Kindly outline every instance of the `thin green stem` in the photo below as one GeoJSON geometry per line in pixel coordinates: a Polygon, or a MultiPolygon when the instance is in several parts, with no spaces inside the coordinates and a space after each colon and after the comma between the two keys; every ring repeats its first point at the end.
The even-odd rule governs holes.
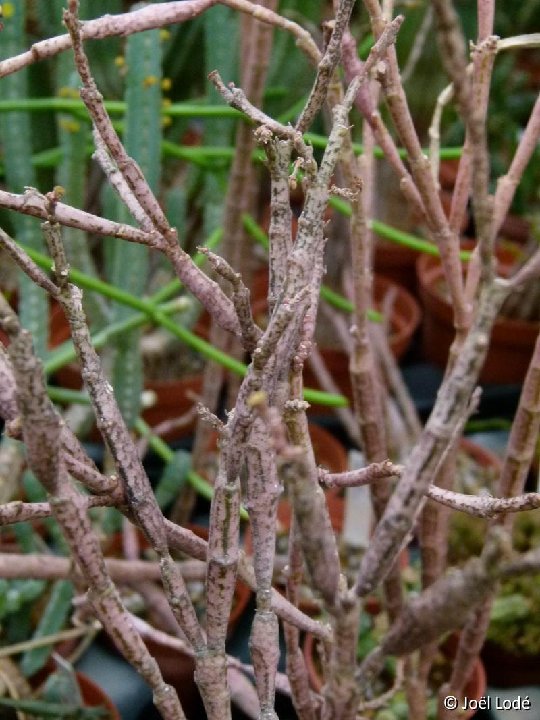
{"type": "MultiPolygon", "coordinates": [[[[74,113],[81,117],[87,117],[84,103],[75,98],[48,97],[50,98],[28,98],[12,100],[0,100],[0,112],[22,111],[37,112],[56,111],[74,113]]],[[[174,103],[163,106],[161,111],[164,116],[175,117],[221,118],[241,118],[245,120],[245,116],[237,110],[227,105],[209,105],[191,102],[189,103],[174,103]]],[[[112,115],[124,115],[126,111],[126,102],[107,100],[104,104],[108,112],[112,115]]],[[[303,138],[315,147],[322,149],[326,147],[328,140],[325,136],[312,133],[306,133],[303,138]]],[[[439,155],[441,159],[455,159],[461,157],[462,147],[440,147],[439,155]]],[[[282,115],[282,121],[288,120],[295,116],[298,110],[295,104],[282,115]]],[[[363,151],[363,145],[353,142],[354,152],[360,155],[363,151]]],[[[376,146],[374,151],[376,157],[383,157],[384,153],[380,147],[376,146]]],[[[401,157],[406,158],[406,150],[399,150],[401,157]]]]}
{"type": "MultiPolygon", "coordinates": [[[[166,157],[172,157],[204,166],[205,167],[215,167],[217,161],[222,161],[220,164],[224,166],[230,163],[235,153],[235,149],[231,147],[211,146],[190,146],[177,144],[167,140],[162,141],[162,151],[166,157]]],[[[255,149],[252,154],[252,161],[262,163],[264,159],[264,154],[261,150],[255,149]]]]}
{"type": "MultiPolygon", "coordinates": [[[[185,328],[178,325],[166,315],[163,309],[148,300],[137,298],[124,291],[120,291],[112,285],[88,276],[81,272],[72,268],[69,273],[69,280],[83,289],[92,290],[141,312],[152,322],[167,329],[176,337],[208,359],[212,360],[238,375],[243,376],[247,373],[247,366],[243,363],[218,350],[214,346],[185,328]]],[[[347,399],[342,395],[326,393],[309,389],[304,389],[304,400],[333,407],[341,407],[349,405],[347,399]]],[[[21,245],[35,263],[49,272],[52,268],[52,261],[42,254],[21,245]]]]}
{"type": "MultiPolygon", "coordinates": [[[[37,112],[55,111],[77,113],[89,120],[84,103],[80,99],[72,98],[50,97],[46,98],[26,98],[18,100],[0,100],[0,112],[22,111],[37,112]]],[[[231,117],[240,118],[244,115],[232,107],[225,105],[208,105],[196,103],[176,103],[168,105],[163,105],[162,114],[173,117],[231,117]]],[[[125,101],[105,100],[104,105],[110,115],[125,115],[127,105],[125,101]]]]}
{"type": "MultiPolygon", "coordinates": [[[[125,320],[110,324],[92,336],[92,344],[97,349],[104,347],[111,339],[124,332],[132,330],[143,325],[149,321],[146,313],[138,313],[125,320]]],[[[175,312],[179,308],[176,300],[166,304],[159,305],[173,296],[184,287],[179,280],[175,278],[150,297],[149,301],[158,307],[160,311],[167,315],[175,312]]],[[[75,359],[76,355],[72,341],[67,341],[49,353],[45,366],[46,373],[51,374],[75,359]]],[[[213,250],[219,245],[223,234],[222,229],[218,229],[209,236],[205,246],[213,250]]],[[[199,267],[205,263],[207,257],[204,253],[197,252],[193,259],[194,263],[199,267]]]]}
{"type": "MultiPolygon", "coordinates": [[[[328,141],[327,137],[313,133],[304,133],[304,140],[309,143],[314,147],[318,149],[325,149],[328,141]]],[[[461,146],[445,147],[440,148],[439,155],[440,159],[460,159],[462,152],[461,146]]],[[[358,155],[363,154],[363,146],[358,143],[352,143],[354,153],[358,155]]],[[[374,146],[374,153],[375,157],[380,158],[384,158],[384,151],[378,146],[374,146]]],[[[401,158],[407,159],[407,152],[403,149],[398,150],[401,158]]],[[[424,151],[427,155],[430,150],[426,149],[424,151]]]]}

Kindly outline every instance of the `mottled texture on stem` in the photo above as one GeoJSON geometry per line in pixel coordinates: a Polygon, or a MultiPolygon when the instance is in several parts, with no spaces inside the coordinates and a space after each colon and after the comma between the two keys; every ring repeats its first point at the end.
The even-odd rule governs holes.
{"type": "Polygon", "coordinates": [[[0,504],[0,518],[5,507],[9,505],[11,498],[15,496],[25,467],[25,463],[23,450],[20,444],[6,435],[0,441],[0,504]]]}
{"type": "Polygon", "coordinates": [[[99,164],[106,176],[109,183],[114,189],[134,219],[143,231],[150,233],[155,232],[151,221],[128,185],[123,175],[112,158],[106,145],[98,130],[94,126],[93,131],[93,138],[96,148],[93,157],[99,164]]]}
{"type": "MultiPolygon", "coordinates": [[[[297,628],[289,623],[285,622],[283,627],[286,651],[286,667],[291,689],[291,698],[299,720],[315,720],[315,705],[312,698],[304,655],[300,647],[300,634],[297,628]]],[[[299,600],[299,589],[303,574],[303,562],[296,520],[293,513],[291,520],[291,525],[289,533],[288,564],[288,569],[286,586],[287,598],[296,606],[299,600]]]]}
{"type": "MultiPolygon", "coordinates": [[[[409,172],[401,158],[395,142],[383,121],[370,94],[369,86],[365,85],[359,91],[355,99],[355,106],[369,124],[371,130],[377,142],[382,149],[387,160],[400,180],[402,192],[420,218],[424,218],[425,212],[422,200],[409,172]]],[[[344,34],[343,47],[343,61],[347,80],[349,81],[361,71],[363,64],[359,59],[355,40],[349,32],[344,34]]]]}
{"type": "Polygon", "coordinates": [[[257,20],[282,29],[292,34],[296,39],[296,44],[306,55],[315,66],[320,60],[321,54],[310,33],[300,25],[280,15],[268,8],[248,0],[218,0],[220,3],[229,7],[251,15],[257,20]]]}
{"type": "Polygon", "coordinates": [[[453,713],[449,715],[444,707],[444,698],[451,694],[461,698],[464,689],[471,676],[491,620],[491,610],[493,599],[493,591],[498,587],[497,583],[493,583],[487,596],[479,606],[474,609],[463,629],[460,638],[452,669],[452,673],[449,681],[441,686],[439,693],[439,710],[438,719],[442,720],[447,717],[453,717],[453,713]]]}
{"type": "Polygon", "coordinates": [[[78,18],[78,3],[74,0],[70,0],[69,10],[64,12],[64,21],[71,35],[76,66],[82,82],[81,96],[92,119],[95,128],[115,163],[125,182],[123,195],[129,189],[134,197],[134,201],[146,215],[152,226],[160,237],[159,247],[171,261],[179,278],[213,315],[218,323],[227,330],[238,334],[239,325],[230,301],[224,295],[220,288],[199,270],[188,255],[179,247],[176,231],[170,226],[160,205],[136,162],[128,155],[111,122],[103,103],[103,99],[92,76],[83,45],[80,22],[78,18]]]}
{"type": "MultiPolygon", "coordinates": [[[[340,611],[336,616],[334,627],[334,646],[331,654],[327,676],[327,681],[323,689],[325,704],[322,716],[324,720],[354,720],[357,716],[360,689],[355,679],[355,671],[357,659],[357,650],[356,639],[358,635],[360,611],[358,602],[350,602],[340,603],[340,611]]],[[[339,595],[344,596],[346,588],[345,578],[341,578],[342,591],[339,595]]]]}
{"type": "Polygon", "coordinates": [[[418,596],[408,601],[398,619],[381,642],[381,649],[384,654],[406,655],[427,643],[437,639],[446,632],[460,627],[467,619],[471,611],[482,602],[489,593],[497,574],[501,561],[508,550],[508,538],[506,533],[493,533],[489,538],[480,558],[472,558],[461,570],[452,570],[425,590],[418,596]]]}
{"type": "MultiPolygon", "coordinates": [[[[157,233],[149,234],[133,227],[108,220],[59,202],[55,206],[55,217],[58,222],[64,225],[100,235],[118,238],[145,244],[151,247],[158,247],[163,243],[157,233]]],[[[27,189],[24,194],[9,193],[0,189],[0,206],[45,220],[49,217],[49,207],[47,199],[40,193],[32,189],[27,189]]]]}
{"type": "Polygon", "coordinates": [[[340,473],[331,473],[323,469],[319,469],[319,479],[322,484],[329,487],[356,487],[369,484],[380,479],[387,479],[401,475],[404,466],[393,464],[389,459],[384,461],[371,463],[364,468],[340,473]]]}
{"type": "Polygon", "coordinates": [[[249,511],[253,535],[254,553],[254,569],[257,580],[258,604],[264,610],[269,609],[269,603],[275,552],[275,542],[277,507],[282,490],[277,474],[275,453],[268,435],[268,427],[263,417],[257,417],[254,421],[246,450],[247,468],[248,474],[246,482],[246,506],[249,511]]]}
{"type": "Polygon", "coordinates": [[[28,256],[7,233],[0,229],[0,243],[11,257],[37,285],[45,290],[54,297],[58,291],[56,286],[47,276],[28,256]]]}
{"type": "Polygon", "coordinates": [[[312,584],[322,595],[327,606],[332,609],[336,603],[339,579],[339,563],[337,547],[326,505],[324,494],[318,484],[318,473],[307,429],[307,421],[303,410],[296,411],[289,405],[287,424],[293,447],[278,457],[278,471],[286,488],[290,494],[300,534],[302,550],[312,584]]]}
{"type": "MultiPolygon", "coordinates": [[[[498,494],[503,498],[502,502],[507,504],[520,503],[519,495],[523,492],[527,475],[534,453],[540,427],[540,335],[536,343],[530,366],[526,375],[519,403],[510,434],[497,490],[498,494]]],[[[461,693],[484,641],[489,623],[491,606],[496,590],[496,585],[474,617],[465,627],[460,639],[454,669],[447,688],[448,692],[461,693]]],[[[512,514],[502,515],[494,521],[502,526],[511,533],[514,518],[512,514]]]]}
{"type": "Polygon", "coordinates": [[[296,124],[296,130],[304,132],[310,127],[314,119],[326,100],[328,87],[341,56],[341,46],[343,35],[347,27],[355,0],[340,0],[332,28],[331,36],[323,56],[318,65],[316,78],[308,99],[296,124]]]}
{"type": "MultiPolygon", "coordinates": [[[[142,529],[159,557],[163,583],[176,619],[194,647],[199,649],[204,647],[204,638],[182,577],[169,554],[164,520],[145,472],[139,459],[135,444],[123,421],[111,388],[105,377],[98,357],[91,343],[82,308],[80,291],[65,281],[59,297],[70,324],[73,339],[82,369],[82,374],[95,410],[97,424],[111,453],[122,481],[129,510],[142,529]]],[[[50,249],[54,258],[57,278],[62,277],[67,280],[64,258],[59,235],[48,236],[50,249]]]]}
{"type": "Polygon", "coordinates": [[[452,80],[455,94],[462,117],[466,118],[470,116],[471,106],[471,88],[470,79],[467,72],[467,55],[465,39],[461,30],[459,19],[452,2],[448,0],[433,0],[433,8],[436,21],[437,37],[441,53],[441,57],[446,70],[452,80]]]}
{"type": "Polygon", "coordinates": [[[218,71],[214,70],[207,76],[224,99],[226,103],[242,112],[254,122],[268,129],[268,131],[280,139],[292,141],[297,152],[305,157],[311,157],[311,151],[305,143],[300,132],[290,126],[286,126],[270,117],[253,105],[248,99],[242,89],[238,88],[231,82],[225,85],[218,71]]]}
{"type": "Polygon", "coordinates": [[[69,451],[64,440],[64,459],[68,472],[75,478],[84,484],[91,491],[99,494],[114,493],[121,490],[118,478],[115,475],[109,476],[104,475],[98,472],[93,465],[92,461],[86,459],[82,461],[73,456],[69,451]]]}
{"type": "MultiPolygon", "coordinates": [[[[144,7],[128,13],[116,15],[108,15],[82,23],[81,34],[84,40],[93,39],[101,39],[114,36],[124,36],[150,29],[159,28],[172,23],[184,22],[195,17],[216,3],[218,0],[177,0],[173,2],[164,2],[157,7],[144,7]]],[[[71,35],[66,34],[35,43],[29,50],[17,56],[6,59],[0,63],[0,77],[16,72],[26,66],[38,61],[53,57],[71,47],[71,35]]]]}
{"type": "Polygon", "coordinates": [[[432,485],[429,490],[429,497],[441,504],[454,509],[459,510],[478,517],[486,518],[533,509],[540,507],[540,493],[529,493],[513,497],[496,498],[461,494],[432,485]]]}
{"type": "Polygon", "coordinates": [[[18,403],[23,422],[23,432],[30,465],[36,475],[50,494],[51,508],[68,541],[72,553],[89,585],[88,596],[97,615],[122,653],[136,668],[153,689],[155,703],[166,719],[181,720],[184,716],[177,697],[171,687],[164,683],[157,664],[149,654],[143,642],[129,620],[118,593],[107,572],[97,538],[93,532],[87,514],[87,499],[71,485],[61,459],[61,442],[62,422],[47,397],[41,364],[34,355],[30,337],[26,331],[17,331],[12,337],[10,352],[13,362],[17,384],[18,403]]]}
{"type": "MultiPolygon", "coordinates": [[[[328,369],[322,354],[315,345],[311,351],[307,359],[307,363],[317,380],[319,387],[326,392],[333,394],[341,394],[341,389],[328,369]]],[[[335,412],[336,416],[344,427],[352,440],[355,442],[360,442],[360,436],[357,423],[353,411],[347,407],[345,408],[335,408],[335,412]]]]}
{"type": "MultiPolygon", "coordinates": [[[[59,557],[44,554],[22,555],[15,553],[0,554],[0,576],[8,578],[63,579],[71,576],[76,570],[69,558],[59,557]]],[[[144,560],[128,560],[112,558],[105,558],[105,566],[108,573],[115,582],[123,584],[134,585],[144,580],[151,580],[156,581],[160,579],[160,569],[158,563],[144,560]]],[[[184,577],[189,580],[200,580],[204,575],[204,564],[198,561],[184,561],[178,564],[184,577]]]]}
{"type": "Polygon", "coordinates": [[[517,187],[525,169],[540,139],[540,94],[536,101],[507,173],[498,179],[493,205],[493,221],[492,232],[494,236],[499,230],[508,212],[517,187]]]}
{"type": "MultiPolygon", "coordinates": [[[[15,379],[12,366],[7,352],[2,343],[0,343],[0,417],[5,421],[12,421],[17,417],[18,413],[15,385],[15,379]]],[[[4,308],[10,308],[4,296],[0,292],[0,315],[4,315],[4,308]]]]}
{"type": "MultiPolygon", "coordinates": [[[[438,503],[426,502],[420,515],[419,526],[419,535],[422,567],[421,580],[423,589],[430,587],[445,571],[447,563],[447,542],[450,517],[450,512],[448,508],[438,503]]],[[[449,492],[452,487],[457,468],[456,463],[456,446],[455,441],[437,474],[435,484],[430,485],[429,490],[442,493],[449,492]]],[[[418,669],[417,682],[423,684],[416,689],[421,690],[421,694],[426,698],[428,689],[427,685],[430,668],[438,650],[438,645],[435,641],[421,648],[418,669]]],[[[433,497],[430,491],[429,496],[433,497]]]]}
{"type": "MultiPolygon", "coordinates": [[[[269,283],[268,304],[270,314],[282,290],[287,272],[287,259],[292,247],[292,213],[289,194],[289,164],[291,159],[292,143],[287,140],[282,140],[271,136],[262,144],[267,157],[271,183],[270,223],[268,232],[269,242],[269,283]]],[[[262,137],[268,137],[265,132],[262,137]]]]}
{"type": "Polygon", "coordinates": [[[165,533],[161,522],[157,520],[158,509],[147,477],[138,458],[135,445],[120,415],[112,390],[105,377],[98,356],[91,344],[89,332],[84,319],[81,302],[81,292],[71,285],[67,293],[61,300],[70,324],[73,339],[82,369],[82,374],[95,409],[97,424],[115,460],[119,475],[124,485],[128,501],[138,521],[144,529],[154,547],[161,552],[166,551],[165,533]]]}
{"type": "Polygon", "coordinates": [[[214,669],[225,662],[225,645],[228,619],[231,609],[236,581],[238,558],[240,486],[238,475],[238,466],[231,467],[229,449],[230,438],[224,432],[222,439],[218,473],[215,483],[210,516],[210,526],[207,559],[206,594],[207,620],[206,624],[207,640],[207,649],[201,654],[197,654],[197,671],[196,676],[209,717],[222,717],[211,713],[210,704],[215,701],[209,698],[205,688],[213,695],[219,696],[221,703],[230,704],[226,673],[214,674],[214,669]],[[212,673],[206,676],[206,672],[212,673]]]}
{"type": "Polygon", "coordinates": [[[240,325],[232,303],[223,293],[219,285],[212,280],[193,264],[191,257],[178,244],[175,239],[165,247],[164,251],[174,268],[179,279],[195,296],[216,320],[219,326],[237,336],[241,335],[240,325]]]}
{"type": "Polygon", "coordinates": [[[277,720],[277,716],[273,710],[275,693],[275,679],[279,658],[279,628],[277,618],[274,612],[257,607],[253,622],[249,644],[250,652],[254,668],[258,695],[261,707],[260,720],[277,720]]]}
{"type": "Polygon", "coordinates": [[[477,315],[453,369],[442,385],[434,408],[423,433],[411,453],[402,476],[375,531],[374,538],[362,561],[356,590],[361,597],[372,591],[384,577],[390,568],[398,548],[405,542],[423,503],[423,497],[439,466],[444,452],[466,413],[488,346],[490,329],[506,293],[503,287],[497,285],[484,288],[480,297],[477,315]]]}
{"type": "MultiPolygon", "coordinates": [[[[368,463],[383,462],[388,456],[387,436],[384,417],[385,389],[376,366],[371,334],[369,330],[368,312],[371,306],[373,289],[372,276],[372,235],[367,226],[367,214],[372,212],[361,192],[362,183],[372,185],[373,164],[366,160],[361,178],[357,175],[351,161],[349,171],[355,183],[356,195],[352,201],[351,250],[354,308],[353,345],[349,367],[353,393],[354,409],[365,457],[368,463]]],[[[402,604],[402,593],[399,571],[396,564],[386,579],[384,588],[386,605],[391,619],[395,618],[402,604]]],[[[376,518],[381,518],[391,493],[391,479],[387,478],[371,486],[371,498],[376,518]]]]}
{"type": "Polygon", "coordinates": [[[247,467],[246,496],[253,536],[254,558],[254,567],[257,584],[257,606],[250,637],[250,650],[255,672],[257,690],[262,712],[271,711],[274,704],[275,689],[274,680],[279,658],[278,622],[270,602],[275,551],[277,508],[281,487],[276,469],[276,457],[268,433],[268,417],[271,411],[263,407],[253,422],[246,452],[247,467]]]}
{"type": "Polygon", "coordinates": [[[206,254],[213,269],[218,274],[231,284],[233,291],[232,299],[236,312],[241,330],[243,347],[246,352],[251,353],[255,348],[262,334],[260,329],[254,322],[250,302],[250,294],[249,290],[243,282],[240,273],[235,272],[226,260],[211,252],[206,248],[199,248],[199,251],[206,254]]]}

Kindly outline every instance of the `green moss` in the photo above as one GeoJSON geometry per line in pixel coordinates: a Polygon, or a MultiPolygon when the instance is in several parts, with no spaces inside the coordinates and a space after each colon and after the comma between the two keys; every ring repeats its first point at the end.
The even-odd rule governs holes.
{"type": "MultiPolygon", "coordinates": [[[[535,655],[540,653],[540,574],[532,574],[508,579],[503,582],[499,593],[493,605],[487,638],[506,650],[517,655],[535,655]]],[[[449,537],[449,563],[460,564],[473,555],[479,555],[482,549],[487,525],[486,521],[461,513],[456,513],[452,516],[449,537]]],[[[515,519],[513,534],[513,545],[516,551],[522,553],[540,547],[540,511],[532,510],[519,513],[515,519]]]]}

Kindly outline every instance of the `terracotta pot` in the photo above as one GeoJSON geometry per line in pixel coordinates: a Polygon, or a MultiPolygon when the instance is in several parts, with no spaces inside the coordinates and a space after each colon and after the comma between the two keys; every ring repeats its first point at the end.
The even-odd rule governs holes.
{"type": "MultiPolygon", "coordinates": [[[[319,671],[320,663],[317,646],[314,636],[308,633],[305,637],[303,648],[308,676],[312,689],[316,692],[320,693],[323,685],[323,679],[319,671]]],[[[479,658],[475,664],[470,677],[465,687],[464,694],[468,699],[479,699],[485,695],[487,683],[486,682],[486,674],[482,663],[479,658]]],[[[442,647],[443,654],[449,659],[453,658],[457,650],[457,636],[451,636],[442,647]]],[[[459,717],[463,720],[468,720],[474,716],[476,710],[469,710],[459,717]]]]}
{"type": "MultiPolygon", "coordinates": [[[[416,271],[416,263],[420,252],[403,245],[391,241],[375,234],[374,251],[374,269],[376,273],[384,276],[408,290],[414,297],[418,298],[418,287],[416,271]]],[[[449,216],[452,202],[452,194],[459,164],[459,159],[453,160],[444,160],[440,162],[439,175],[440,190],[439,195],[443,209],[447,217],[449,216]]],[[[397,211],[387,219],[388,224],[398,228],[403,215],[397,211]]],[[[461,230],[463,233],[469,222],[469,216],[466,212],[462,220],[461,230]]],[[[414,217],[410,223],[406,223],[405,227],[409,225],[409,230],[419,223],[420,218],[414,217]]],[[[407,213],[407,207],[403,211],[407,213]]]]}
{"type": "MultiPolygon", "coordinates": [[[[453,317],[452,309],[444,293],[445,283],[442,267],[438,258],[433,256],[423,255],[418,260],[417,267],[420,289],[420,294],[424,308],[422,335],[423,352],[426,359],[441,367],[446,367],[449,349],[454,338],[453,317]]],[[[497,383],[506,384],[522,382],[529,364],[540,327],[540,323],[506,318],[499,316],[494,325],[488,354],[483,368],[480,374],[480,381],[484,383],[497,383]]]]}
{"type": "MultiPolygon", "coordinates": [[[[49,347],[54,348],[62,342],[70,337],[68,325],[60,306],[56,300],[49,300],[49,347]]],[[[12,292],[7,296],[11,307],[17,312],[18,307],[18,296],[17,292],[12,292]]],[[[7,347],[9,344],[9,339],[6,333],[0,328],[0,343],[7,347]]]]}
{"type": "MultiPolygon", "coordinates": [[[[153,391],[156,395],[156,401],[153,406],[144,410],[142,416],[150,427],[154,427],[167,420],[182,416],[191,410],[196,402],[195,396],[201,396],[203,383],[203,378],[202,374],[166,381],[145,381],[145,389],[153,391]]],[[[188,424],[165,433],[160,437],[167,442],[171,442],[192,435],[195,427],[196,418],[188,424]]]]}
{"type": "Polygon", "coordinates": [[[540,654],[534,655],[519,655],[509,652],[488,639],[484,644],[481,655],[490,686],[502,688],[519,687],[530,685],[540,685],[540,654]]]}
{"type": "Polygon", "coordinates": [[[203,703],[194,679],[195,665],[193,658],[174,649],[146,638],[145,643],[148,649],[157,662],[165,682],[170,685],[176,690],[187,720],[199,720],[206,717],[203,703]]]}
{"type": "MultiPolygon", "coordinates": [[[[499,232],[500,237],[516,242],[521,245],[525,244],[530,236],[531,230],[530,222],[519,216],[509,213],[504,220],[499,232]]],[[[459,165],[459,159],[441,161],[439,169],[439,181],[441,189],[441,199],[447,215],[449,214],[449,209],[459,165]]],[[[464,224],[467,225],[468,217],[466,217],[464,224]]],[[[461,230],[464,231],[465,227],[462,226],[461,230]]]]}
{"type": "Polygon", "coordinates": [[[452,191],[454,187],[457,176],[460,161],[459,157],[454,159],[448,159],[442,160],[439,164],[439,182],[440,186],[443,190],[452,191]]]}
{"type": "Polygon", "coordinates": [[[76,676],[85,706],[90,707],[94,707],[101,706],[106,708],[108,712],[107,720],[120,720],[120,715],[118,710],[109,697],[100,686],[95,683],[92,679],[83,673],[77,672],[76,676]]]}
{"type": "Polygon", "coordinates": [[[516,243],[520,245],[525,245],[531,235],[531,223],[518,215],[508,214],[502,224],[499,232],[499,236],[516,243]]]}
{"type": "MultiPolygon", "coordinates": [[[[93,680],[88,675],[76,670],[75,675],[80,690],[83,703],[85,707],[101,707],[106,709],[108,713],[105,720],[121,720],[119,711],[105,691],[93,680]]],[[[56,669],[56,664],[50,659],[45,667],[30,678],[30,685],[32,689],[37,690],[43,686],[47,679],[56,669]]],[[[67,657],[67,654],[60,652],[63,657],[67,657]]]]}
{"type": "MultiPolygon", "coordinates": [[[[405,289],[386,278],[376,275],[374,281],[374,290],[375,308],[380,309],[387,292],[396,291],[395,300],[392,305],[390,321],[390,347],[396,359],[400,359],[408,348],[421,319],[421,311],[413,296],[405,289]]],[[[344,395],[352,402],[352,390],[349,371],[349,356],[341,350],[327,347],[318,347],[327,367],[327,368],[344,395]]],[[[304,382],[306,387],[321,389],[316,377],[307,362],[304,373],[304,382]]]]}
{"type": "MultiPolygon", "coordinates": [[[[142,416],[146,423],[153,427],[167,420],[182,416],[192,408],[195,402],[192,396],[201,396],[203,379],[202,374],[196,374],[173,380],[145,380],[144,389],[155,392],[156,400],[153,406],[144,410],[142,416]]],[[[58,304],[54,303],[51,310],[51,325],[50,329],[51,347],[55,348],[70,337],[69,328],[62,309],[58,304]]],[[[70,363],[57,371],[55,374],[58,384],[65,388],[78,390],[83,387],[83,382],[79,367],[76,363],[70,363]]],[[[161,435],[167,443],[192,435],[195,425],[195,419],[191,423],[161,435]]],[[[100,439],[97,430],[94,434],[94,439],[100,439]]],[[[201,336],[204,336],[204,330],[201,330],[201,336]]]]}
{"type": "Polygon", "coordinates": [[[501,457],[487,448],[465,437],[460,439],[460,452],[465,454],[484,470],[490,471],[496,474],[502,469],[502,461],[501,457]]]}
{"type": "Polygon", "coordinates": [[[413,296],[417,296],[416,262],[420,252],[408,247],[392,242],[381,237],[377,237],[374,244],[374,269],[378,276],[383,276],[404,288],[413,296]]]}

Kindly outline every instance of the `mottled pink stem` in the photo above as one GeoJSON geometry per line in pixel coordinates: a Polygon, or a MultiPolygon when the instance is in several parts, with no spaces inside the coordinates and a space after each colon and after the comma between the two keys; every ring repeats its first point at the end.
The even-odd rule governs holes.
{"type": "MultiPolygon", "coordinates": [[[[184,22],[195,17],[211,6],[216,4],[217,0],[177,0],[173,2],[160,3],[158,7],[144,7],[127,13],[115,15],[108,15],[82,23],[81,34],[84,40],[93,39],[101,39],[114,36],[125,36],[150,29],[163,27],[170,24],[184,22]]],[[[18,71],[32,63],[50,58],[70,48],[72,43],[70,35],[66,34],[35,43],[30,50],[0,62],[0,78],[18,71]]]]}
{"type": "Polygon", "coordinates": [[[73,487],[63,465],[61,449],[62,422],[47,396],[41,363],[34,355],[30,335],[19,327],[14,317],[4,316],[2,324],[11,336],[10,353],[13,363],[17,386],[17,398],[23,425],[23,435],[31,468],[49,493],[51,508],[69,544],[72,553],[89,586],[88,597],[99,619],[107,629],[118,648],[140,673],[153,689],[155,703],[165,718],[172,720],[183,720],[184,715],[177,697],[172,688],[164,683],[156,661],[151,657],[142,640],[130,622],[117,590],[106,569],[98,540],[93,531],[87,513],[87,498],[73,487]]]}

